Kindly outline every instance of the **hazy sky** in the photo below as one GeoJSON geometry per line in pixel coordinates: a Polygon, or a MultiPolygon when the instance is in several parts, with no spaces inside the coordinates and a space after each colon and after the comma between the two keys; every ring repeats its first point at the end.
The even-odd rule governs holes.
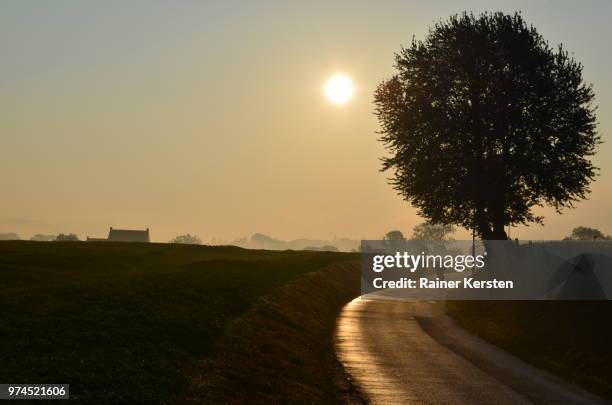
{"type": "MultiPolygon", "coordinates": [[[[387,174],[378,172],[384,151],[377,139],[372,97],[376,83],[392,74],[393,54],[413,37],[422,38],[433,21],[464,10],[519,10],[553,44],[561,42],[585,65],[585,80],[594,84],[599,110],[600,130],[606,142],[612,126],[612,56],[610,51],[612,2],[374,1],[216,2],[194,1],[7,1],[0,2],[0,132],[2,139],[0,154],[0,219],[25,218],[44,221],[65,232],[104,237],[109,226],[151,228],[153,240],[164,241],[178,233],[198,233],[206,243],[214,236],[229,240],[259,231],[280,238],[379,237],[392,228],[407,232],[421,219],[386,183],[387,174]],[[345,72],[355,81],[356,95],[342,107],[329,104],[322,94],[323,81],[335,72],[345,72]]],[[[577,225],[595,226],[611,234],[612,145],[605,143],[595,160],[602,169],[589,200],[560,216],[546,210],[546,226],[512,229],[512,236],[537,239],[562,237],[577,225]]]]}

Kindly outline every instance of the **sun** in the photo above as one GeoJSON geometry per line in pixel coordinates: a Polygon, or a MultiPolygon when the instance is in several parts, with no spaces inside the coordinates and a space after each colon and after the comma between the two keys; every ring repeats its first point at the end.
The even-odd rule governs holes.
{"type": "Polygon", "coordinates": [[[353,96],[354,88],[352,80],[347,76],[343,74],[335,74],[327,80],[324,86],[324,91],[328,100],[334,104],[340,105],[344,104],[353,96]]]}

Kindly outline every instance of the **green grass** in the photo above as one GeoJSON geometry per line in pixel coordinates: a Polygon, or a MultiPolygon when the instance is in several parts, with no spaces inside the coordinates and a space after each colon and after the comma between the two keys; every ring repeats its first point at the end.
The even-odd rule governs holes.
{"type": "Polygon", "coordinates": [[[283,290],[288,282],[299,276],[331,265],[355,259],[354,255],[322,252],[281,252],[245,250],[240,248],[155,244],[120,243],[38,242],[0,242],[0,365],[0,383],[70,383],[72,398],[84,403],[163,403],[193,390],[193,376],[201,362],[218,355],[228,326],[237,322],[260,305],[263,297],[283,290]]]}
{"type": "Polygon", "coordinates": [[[359,294],[360,288],[359,268],[358,262],[330,266],[321,271],[300,276],[273,295],[259,302],[246,314],[231,323],[214,356],[197,364],[191,378],[192,388],[187,396],[183,396],[176,404],[217,404],[221,403],[240,404],[270,404],[285,403],[308,404],[326,404],[343,403],[343,394],[336,383],[342,378],[341,369],[335,357],[332,337],[337,314],[345,303],[359,294]]]}
{"type": "Polygon", "coordinates": [[[448,301],[447,306],[449,314],[463,327],[530,363],[547,370],[602,396],[612,399],[612,324],[608,319],[612,311],[612,301],[448,301]]]}

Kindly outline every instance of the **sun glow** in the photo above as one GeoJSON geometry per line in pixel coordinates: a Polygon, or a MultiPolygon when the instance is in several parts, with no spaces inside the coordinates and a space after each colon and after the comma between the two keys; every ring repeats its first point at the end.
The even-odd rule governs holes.
{"type": "Polygon", "coordinates": [[[334,104],[341,105],[346,103],[352,96],[354,92],[354,88],[352,80],[347,76],[343,74],[335,74],[329,78],[326,82],[324,86],[324,91],[326,96],[328,100],[334,104]]]}

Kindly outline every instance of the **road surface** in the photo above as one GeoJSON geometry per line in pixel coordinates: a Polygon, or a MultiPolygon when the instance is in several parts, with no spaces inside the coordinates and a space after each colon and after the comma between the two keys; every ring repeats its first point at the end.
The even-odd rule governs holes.
{"type": "Polygon", "coordinates": [[[346,305],[338,319],[336,331],[336,349],[338,357],[356,386],[368,403],[377,404],[592,404],[610,403],[535,368],[457,327],[444,313],[442,303],[388,299],[364,299],[358,298],[346,305]]]}

